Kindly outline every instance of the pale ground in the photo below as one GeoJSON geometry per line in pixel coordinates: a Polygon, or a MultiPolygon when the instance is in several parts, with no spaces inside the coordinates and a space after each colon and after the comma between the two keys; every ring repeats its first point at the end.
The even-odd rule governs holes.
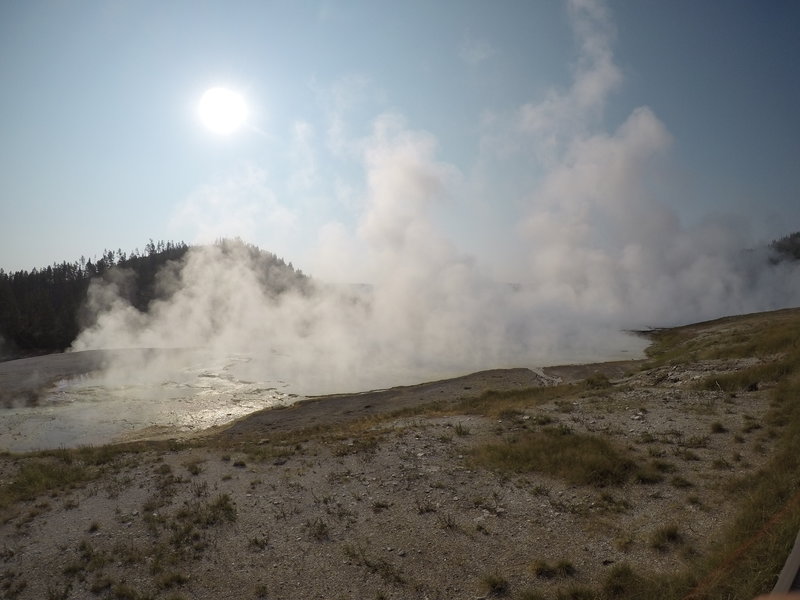
{"type": "MultiPolygon", "coordinates": [[[[629,562],[639,572],[676,570],[688,556],[706,551],[733,509],[725,483],[758,468],[768,457],[775,431],[744,426],[760,423],[769,406],[765,390],[732,394],[691,390],[690,384],[708,373],[742,369],[744,361],[712,361],[677,369],[665,367],[623,376],[626,365],[609,367],[616,385],[496,418],[476,416],[408,416],[375,422],[374,430],[339,439],[310,437],[286,445],[277,434],[314,424],[312,415],[329,414],[320,421],[339,422],[376,413],[389,399],[405,398],[408,406],[435,399],[445,403],[492,388],[513,389],[551,381],[551,376],[580,377],[592,371],[591,367],[547,371],[544,378],[523,370],[501,371],[398,391],[330,399],[255,416],[219,436],[221,446],[155,450],[120,456],[98,481],[15,507],[0,528],[0,593],[5,598],[190,598],[195,599],[300,598],[480,598],[489,594],[484,578],[495,574],[508,582],[510,598],[530,589],[551,595],[557,587],[597,584],[616,563],[629,562]],[[664,482],[652,484],[630,483],[617,487],[574,486],[536,473],[500,474],[472,465],[469,450],[484,442],[539,428],[544,416],[577,432],[591,432],[610,437],[643,463],[661,460],[664,482]],[[532,567],[536,560],[572,562],[575,574],[547,579],[536,576],[532,567]],[[653,532],[667,523],[677,525],[683,540],[659,550],[651,546],[653,532]],[[719,422],[726,431],[712,434],[713,422],[719,422]]],[[[0,479],[7,484],[25,460],[0,456],[0,479]]]]}

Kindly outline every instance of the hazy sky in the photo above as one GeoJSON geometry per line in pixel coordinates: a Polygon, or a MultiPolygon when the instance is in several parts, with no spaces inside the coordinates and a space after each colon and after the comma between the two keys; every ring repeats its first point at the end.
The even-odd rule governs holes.
{"type": "MultiPolygon", "coordinates": [[[[585,167],[593,140],[633,140],[625,167],[646,171],[634,191],[649,196],[646,206],[670,215],[673,231],[686,231],[710,221],[725,223],[751,245],[800,229],[800,1],[667,0],[477,2],[464,0],[428,2],[125,1],[0,2],[0,267],[11,271],[99,253],[103,248],[142,249],[149,238],[200,242],[237,234],[313,273],[359,279],[359,269],[337,271],[336,263],[358,255],[358,242],[380,234],[364,205],[392,176],[373,178],[391,146],[391,161],[423,162],[435,171],[437,200],[429,216],[450,244],[500,278],[520,278],[531,261],[514,261],[521,238],[539,234],[561,214],[551,209],[568,187],[552,192],[560,172],[577,162],[585,167]],[[202,128],[195,109],[203,90],[219,84],[242,92],[253,112],[245,129],[222,138],[202,128]],[[546,222],[537,217],[537,202],[550,202],[546,222]],[[646,129],[640,161],[635,144],[646,129]]],[[[620,233],[598,222],[590,234],[600,239],[620,233]]],[[[401,181],[410,196],[432,193],[423,180],[417,188],[401,181]]]]}

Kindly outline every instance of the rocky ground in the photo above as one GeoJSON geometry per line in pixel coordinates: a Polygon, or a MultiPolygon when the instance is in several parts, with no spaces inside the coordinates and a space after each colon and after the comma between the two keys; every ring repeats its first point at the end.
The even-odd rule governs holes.
{"type": "MultiPolygon", "coordinates": [[[[533,385],[552,385],[557,372],[495,372],[420,388],[326,400],[256,416],[200,443],[153,447],[104,459],[97,479],[8,506],[0,532],[1,588],[6,598],[480,598],[491,594],[534,599],[598,584],[614,566],[624,562],[646,571],[670,571],[708,548],[733,509],[726,483],[759,467],[769,454],[774,433],[760,424],[768,407],[763,389],[738,394],[696,391],[691,385],[704,376],[743,368],[749,361],[724,360],[639,371],[621,375],[619,364],[605,369],[619,377],[594,389],[584,386],[555,399],[503,412],[456,410],[451,403],[480,396],[487,388],[519,389],[533,385]],[[474,451],[483,445],[547,427],[604,436],[652,475],[608,486],[579,485],[533,471],[521,473],[481,467],[474,451]],[[313,422],[294,416],[337,405],[337,428],[292,434],[313,422]],[[406,413],[390,417],[358,413],[386,399],[386,393],[418,398],[406,404],[406,413]],[[413,407],[433,398],[441,404],[422,410],[413,407]]],[[[2,457],[2,481],[8,485],[30,461],[80,461],[57,455],[43,458],[2,457]]],[[[594,369],[562,369],[566,377],[584,376],[594,369]]]]}

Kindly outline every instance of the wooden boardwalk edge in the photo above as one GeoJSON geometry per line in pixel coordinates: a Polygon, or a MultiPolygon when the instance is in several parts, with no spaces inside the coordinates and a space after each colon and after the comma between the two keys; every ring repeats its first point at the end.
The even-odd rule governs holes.
{"type": "Polygon", "coordinates": [[[793,547],[787,559],[776,583],[772,591],[773,594],[783,594],[795,591],[800,591],[800,533],[798,533],[793,547]]]}

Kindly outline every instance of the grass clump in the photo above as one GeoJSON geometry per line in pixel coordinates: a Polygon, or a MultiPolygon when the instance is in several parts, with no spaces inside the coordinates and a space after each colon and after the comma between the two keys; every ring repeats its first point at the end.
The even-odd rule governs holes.
{"type": "Polygon", "coordinates": [[[459,422],[455,426],[455,434],[461,437],[468,436],[470,433],[470,429],[466,426],[459,422]]]}
{"type": "Polygon", "coordinates": [[[503,412],[513,410],[517,411],[544,404],[572,395],[579,389],[575,384],[565,384],[555,386],[527,388],[518,390],[502,391],[489,390],[477,397],[471,398],[464,398],[452,405],[449,411],[453,414],[475,414],[497,418],[503,412]]]}
{"type": "Polygon", "coordinates": [[[510,589],[510,585],[507,579],[497,574],[490,574],[484,576],[482,580],[483,585],[488,595],[491,596],[499,597],[508,595],[510,589]]]}
{"type": "Polygon", "coordinates": [[[621,563],[613,567],[610,571],[602,587],[604,596],[608,598],[622,598],[635,596],[635,592],[641,588],[642,582],[641,577],[626,563],[621,563]]]}
{"type": "Polygon", "coordinates": [[[585,380],[585,384],[587,388],[592,389],[602,389],[610,387],[612,385],[607,375],[601,372],[596,372],[591,375],[585,380]]]}
{"type": "Polygon", "coordinates": [[[500,443],[489,443],[478,446],[472,452],[472,458],[477,465],[500,471],[525,472],[535,471],[564,479],[570,483],[595,486],[620,485],[628,480],[637,465],[623,451],[606,439],[594,435],[571,433],[566,430],[557,429],[538,432],[528,432],[500,443]]]}
{"type": "Polygon", "coordinates": [[[337,445],[333,450],[333,455],[339,457],[355,454],[366,453],[371,454],[376,451],[379,443],[379,438],[373,435],[363,437],[354,439],[348,442],[337,445]]]}
{"type": "Polygon", "coordinates": [[[660,551],[666,551],[672,546],[682,543],[683,537],[677,525],[673,524],[669,524],[656,529],[651,536],[651,547],[660,551]]]}
{"type": "Polygon", "coordinates": [[[531,569],[535,576],[544,579],[549,579],[557,577],[562,578],[570,577],[576,573],[576,569],[571,561],[563,559],[555,563],[550,563],[541,559],[534,562],[531,569]]]}
{"type": "Polygon", "coordinates": [[[171,571],[160,574],[155,581],[157,588],[162,590],[169,589],[186,584],[190,579],[186,576],[178,572],[171,571]]]}
{"type": "Polygon", "coordinates": [[[228,494],[226,493],[220,495],[211,502],[192,501],[186,503],[185,507],[179,510],[176,515],[176,520],[187,522],[191,524],[203,527],[208,527],[225,522],[232,522],[236,520],[237,516],[237,510],[235,505],[228,494]]]}
{"type": "Polygon", "coordinates": [[[330,540],[330,529],[328,525],[324,520],[318,518],[312,521],[307,519],[306,527],[311,538],[319,542],[330,540]]]}
{"type": "Polygon", "coordinates": [[[712,433],[717,434],[725,433],[729,430],[720,422],[716,421],[711,424],[710,428],[712,433]]]}
{"type": "Polygon", "coordinates": [[[65,463],[59,460],[45,459],[28,460],[22,464],[17,473],[11,481],[0,488],[0,508],[5,508],[16,502],[24,500],[32,500],[41,495],[48,493],[54,494],[63,490],[68,489],[97,477],[99,473],[81,463],[65,463]]]}
{"type": "Polygon", "coordinates": [[[390,562],[382,558],[375,558],[369,555],[363,547],[347,544],[343,548],[344,553],[347,558],[357,564],[361,565],[368,571],[379,576],[387,583],[398,585],[402,585],[406,582],[401,571],[390,562]]]}

